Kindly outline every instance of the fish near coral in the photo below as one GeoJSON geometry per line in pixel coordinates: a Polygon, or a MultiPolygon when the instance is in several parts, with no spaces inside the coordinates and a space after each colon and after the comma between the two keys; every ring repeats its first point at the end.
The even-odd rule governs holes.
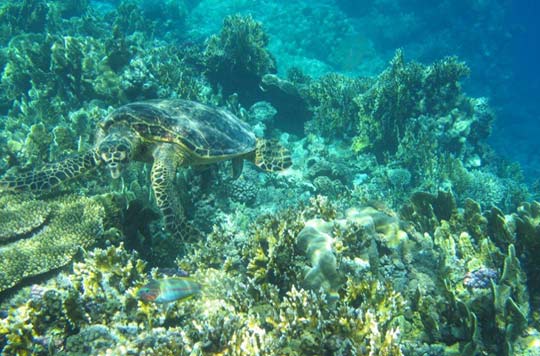
{"type": "Polygon", "coordinates": [[[152,280],[138,290],[137,297],[141,300],[147,302],[166,303],[188,298],[197,295],[201,293],[201,284],[189,278],[181,277],[177,277],[173,278],[169,278],[152,280]]]}

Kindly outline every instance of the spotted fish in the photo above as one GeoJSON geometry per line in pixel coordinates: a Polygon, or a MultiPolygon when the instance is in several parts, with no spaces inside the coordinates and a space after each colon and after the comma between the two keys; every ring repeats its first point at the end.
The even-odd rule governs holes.
{"type": "Polygon", "coordinates": [[[149,302],[162,303],[166,303],[188,298],[201,293],[201,285],[190,278],[182,277],[175,277],[171,278],[157,279],[151,281],[139,289],[136,296],[141,300],[149,302]]]}

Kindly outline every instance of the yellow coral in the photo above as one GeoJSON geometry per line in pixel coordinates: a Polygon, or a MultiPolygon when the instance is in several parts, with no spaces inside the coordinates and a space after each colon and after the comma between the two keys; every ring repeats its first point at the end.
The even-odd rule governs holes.
{"type": "Polygon", "coordinates": [[[7,195],[0,198],[0,235],[4,245],[0,251],[0,291],[13,287],[23,279],[56,269],[65,265],[69,262],[79,249],[88,247],[102,235],[103,231],[102,221],[105,213],[101,205],[90,199],[72,195],[46,201],[41,201],[7,195]]]}

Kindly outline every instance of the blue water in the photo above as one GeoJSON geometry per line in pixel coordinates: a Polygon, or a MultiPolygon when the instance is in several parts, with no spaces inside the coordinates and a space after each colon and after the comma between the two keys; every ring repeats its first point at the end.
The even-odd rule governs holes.
{"type": "Polygon", "coordinates": [[[501,97],[501,109],[494,133],[494,145],[501,152],[510,158],[518,160],[523,166],[528,178],[537,179],[540,172],[540,146],[538,138],[540,134],[540,110],[539,106],[540,94],[540,71],[538,67],[540,60],[540,25],[538,21],[538,15],[540,11],[539,1],[527,0],[522,1],[511,1],[507,25],[508,29],[514,29],[508,50],[503,53],[511,59],[510,73],[506,84],[508,88],[509,95],[501,97]]]}
{"type": "MultiPolygon", "coordinates": [[[[471,67],[471,76],[463,85],[469,94],[488,97],[497,117],[491,139],[492,146],[507,159],[520,161],[527,179],[531,181],[537,179],[540,172],[539,142],[540,132],[540,68],[540,25],[538,19],[540,12],[540,2],[533,0],[510,1],[500,0],[454,1],[437,2],[418,0],[384,1],[377,9],[383,11],[387,6],[387,13],[399,24],[403,15],[411,16],[415,25],[390,40],[385,33],[392,32],[392,28],[377,27],[368,30],[382,55],[396,47],[404,47],[408,56],[424,62],[428,62],[446,55],[457,55],[471,67]]],[[[361,19],[376,6],[374,1],[343,1],[336,1],[347,14],[361,19]]]]}

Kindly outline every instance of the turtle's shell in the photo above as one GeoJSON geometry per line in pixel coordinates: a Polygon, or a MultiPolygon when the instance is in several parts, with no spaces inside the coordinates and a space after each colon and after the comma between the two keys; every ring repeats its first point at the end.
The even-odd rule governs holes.
{"type": "Polygon", "coordinates": [[[130,103],[115,110],[102,122],[101,126],[105,131],[112,125],[118,123],[124,123],[133,129],[147,142],[166,142],[179,144],[196,154],[201,158],[214,158],[220,156],[239,156],[253,151],[256,146],[255,136],[248,125],[234,115],[227,111],[191,101],[177,99],[175,100],[153,100],[130,103]]]}

